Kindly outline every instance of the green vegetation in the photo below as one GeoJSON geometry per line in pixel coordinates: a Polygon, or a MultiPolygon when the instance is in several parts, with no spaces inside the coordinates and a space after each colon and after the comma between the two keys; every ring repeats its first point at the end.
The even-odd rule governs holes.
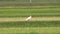
{"type": "MultiPolygon", "coordinates": [[[[30,0],[0,0],[0,4],[1,2],[0,7],[6,6],[4,7],[8,6],[6,7],[12,6],[10,7],[14,6],[16,7],[19,6],[30,6],[30,2],[29,4],[30,0]]],[[[31,6],[60,6],[60,0],[32,0],[31,6]]]]}
{"type": "Polygon", "coordinates": [[[0,17],[25,17],[31,15],[34,17],[60,17],[60,8],[55,8],[57,9],[0,9],[0,17]]]}
{"type": "Polygon", "coordinates": [[[22,22],[24,21],[21,21],[17,22],[0,22],[0,27],[3,27],[1,28],[6,27],[8,28],[9,27],[60,27],[60,21],[34,21],[24,22],[26,21],[22,22]]]}
{"type": "MultiPolygon", "coordinates": [[[[14,17],[12,18],[17,17],[26,17],[31,15],[33,17],[60,17],[60,0],[32,0],[32,2],[30,5],[29,0],[0,0],[0,18],[3,17],[3,18],[7,17],[5,18],[9,17],[7,18],[12,17],[10,18],[14,17]]],[[[0,34],[60,34],[60,21],[26,21],[28,22],[24,21],[17,21],[13,22],[0,22],[0,34]]]]}
{"type": "MultiPolygon", "coordinates": [[[[60,34],[60,21],[27,21],[29,22],[22,21],[19,21],[15,22],[0,22],[0,34],[60,34]]],[[[19,9],[15,8],[16,9],[12,8],[7,9],[9,8],[4,8],[0,9],[0,17],[26,17],[30,15],[32,15],[34,17],[60,17],[60,8],[56,7],[58,8],[51,8],[47,7],[49,8],[44,9],[46,8],[40,9],[35,9],[37,8],[33,9],[35,8],[31,9],[21,9],[17,8],[19,9]]]]}
{"type": "Polygon", "coordinates": [[[39,27],[33,28],[35,27],[29,28],[30,27],[24,28],[26,27],[19,28],[15,27],[17,28],[0,28],[0,34],[60,34],[60,27],[39,27]]]}

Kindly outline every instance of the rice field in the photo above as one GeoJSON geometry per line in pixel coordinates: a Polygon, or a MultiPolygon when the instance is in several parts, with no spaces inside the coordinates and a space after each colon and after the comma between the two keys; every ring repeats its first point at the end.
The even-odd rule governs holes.
{"type": "Polygon", "coordinates": [[[9,27],[11,28],[0,28],[0,34],[60,34],[60,27],[30,27],[32,28],[26,27],[28,28],[24,27],[20,28],[21,27],[15,28],[13,28],[9,27]]]}
{"type": "Polygon", "coordinates": [[[54,8],[51,8],[47,9],[0,9],[0,17],[26,17],[30,15],[32,15],[34,17],[60,17],[60,8],[56,8],[52,9],[54,8]]]}
{"type": "Polygon", "coordinates": [[[32,0],[32,2],[30,5],[29,0],[25,1],[27,0],[0,0],[0,34],[60,34],[60,1],[58,0],[45,0],[47,1],[43,0],[32,0]],[[25,21],[25,19],[29,16],[31,15],[32,17],[33,18],[29,21],[25,21]]]}
{"type": "Polygon", "coordinates": [[[16,9],[12,8],[4,8],[0,9],[0,34],[60,34],[60,8],[48,8],[44,9],[46,8],[40,9],[35,9],[33,8],[29,9],[25,9],[17,8],[19,9],[15,8],[16,9]],[[29,16],[31,15],[32,16],[32,20],[31,21],[27,21],[26,23],[25,19],[29,16]]]}
{"type": "Polygon", "coordinates": [[[30,27],[28,28],[32,27],[30,28],[35,27],[60,27],[60,21],[28,21],[30,22],[22,21],[14,21],[12,22],[0,22],[0,27],[3,28],[8,28],[13,27],[11,28],[16,27],[14,28],[19,27],[21,28],[22,27],[30,27]]]}

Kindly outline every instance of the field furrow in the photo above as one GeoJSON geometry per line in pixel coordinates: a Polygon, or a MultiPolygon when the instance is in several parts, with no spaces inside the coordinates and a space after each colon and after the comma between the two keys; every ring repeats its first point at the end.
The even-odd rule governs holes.
{"type": "MultiPolygon", "coordinates": [[[[60,17],[31,17],[33,18],[29,21],[60,21],[60,17]]],[[[11,21],[26,21],[26,18],[28,17],[16,17],[14,18],[0,18],[0,22],[11,21]]]]}

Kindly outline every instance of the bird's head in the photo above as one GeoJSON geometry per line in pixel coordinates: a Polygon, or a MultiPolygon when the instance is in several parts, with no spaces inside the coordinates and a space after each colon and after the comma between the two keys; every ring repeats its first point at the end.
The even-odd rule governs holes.
{"type": "Polygon", "coordinates": [[[30,17],[32,17],[31,15],[30,17]]]}

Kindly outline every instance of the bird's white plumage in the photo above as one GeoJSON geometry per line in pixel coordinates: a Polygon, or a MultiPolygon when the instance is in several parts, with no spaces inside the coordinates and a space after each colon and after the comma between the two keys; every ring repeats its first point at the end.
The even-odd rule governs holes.
{"type": "Polygon", "coordinates": [[[33,16],[28,16],[30,17],[26,18],[26,21],[29,21],[32,17],[33,16]]]}

